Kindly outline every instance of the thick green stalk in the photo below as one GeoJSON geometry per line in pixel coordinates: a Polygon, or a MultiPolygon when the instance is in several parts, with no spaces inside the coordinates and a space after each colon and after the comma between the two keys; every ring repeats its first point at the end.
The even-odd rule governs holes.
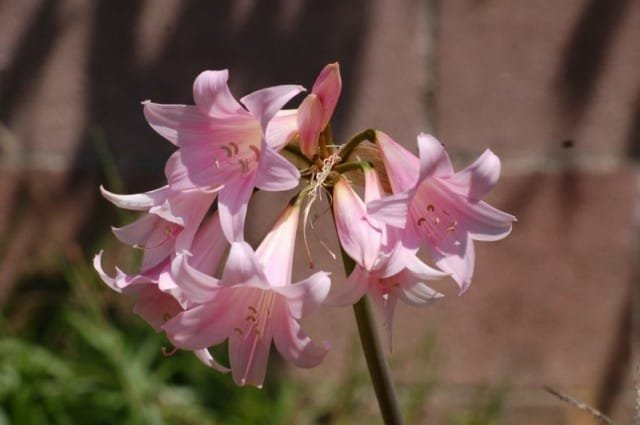
{"type": "MultiPolygon", "coordinates": [[[[380,340],[375,328],[374,319],[368,298],[364,296],[353,306],[362,347],[364,352],[369,372],[376,395],[383,419],[386,425],[399,425],[403,424],[403,420],[395,391],[395,388],[390,376],[390,372],[384,354],[380,340]]],[[[348,275],[353,271],[355,264],[353,260],[343,251],[342,255],[346,273],[348,275]]]]}

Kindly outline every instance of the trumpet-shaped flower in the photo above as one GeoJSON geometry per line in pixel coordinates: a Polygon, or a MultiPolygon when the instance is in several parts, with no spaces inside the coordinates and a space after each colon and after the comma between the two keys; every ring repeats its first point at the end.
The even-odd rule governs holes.
{"type": "MultiPolygon", "coordinates": [[[[165,258],[158,264],[150,268],[144,269],[135,274],[127,274],[117,267],[115,277],[111,277],[102,268],[102,250],[94,258],[93,265],[104,283],[117,292],[130,294],[136,297],[134,312],[140,316],[157,331],[162,330],[162,326],[171,318],[195,303],[186,296],[185,292],[171,274],[172,260],[169,256],[165,258]]],[[[228,245],[223,237],[218,214],[214,214],[203,222],[194,237],[188,251],[192,264],[204,273],[213,273],[217,267],[228,245]]],[[[193,351],[199,359],[212,368],[224,372],[229,370],[216,362],[206,348],[193,351]]],[[[183,250],[178,256],[180,260],[187,251],[183,250]]]]}
{"type": "Polygon", "coordinates": [[[443,295],[426,285],[425,281],[441,278],[447,274],[429,267],[417,258],[415,250],[407,249],[401,242],[402,233],[399,229],[389,226],[368,214],[365,203],[381,199],[383,192],[376,171],[366,166],[365,171],[365,200],[363,201],[343,177],[335,184],[333,194],[333,208],[337,231],[341,245],[345,251],[357,263],[355,268],[343,285],[334,285],[334,290],[329,301],[335,305],[346,305],[356,303],[366,292],[372,297],[382,312],[388,329],[389,343],[391,343],[391,328],[394,309],[398,299],[415,306],[427,305],[443,295]]]}
{"type": "Polygon", "coordinates": [[[193,88],[194,106],[182,105],[165,105],[148,102],[144,103],[145,116],[152,128],[179,148],[170,158],[165,169],[171,188],[177,190],[189,190],[195,188],[218,192],[219,208],[223,231],[229,241],[244,240],[244,223],[248,201],[254,188],[270,191],[288,190],[298,185],[300,172],[283,157],[279,155],[274,147],[280,147],[284,144],[281,138],[288,137],[288,119],[281,123],[286,127],[279,131],[280,119],[270,123],[278,111],[294,96],[303,90],[302,86],[287,85],[271,87],[256,91],[242,98],[239,103],[231,94],[227,84],[228,70],[202,72],[196,79],[193,88]],[[269,125],[271,139],[264,137],[269,125]]]}
{"type": "Polygon", "coordinates": [[[234,381],[239,385],[249,384],[262,387],[272,340],[283,357],[300,367],[314,367],[321,361],[328,349],[314,344],[301,328],[298,320],[312,312],[326,297],[331,283],[326,272],[318,272],[304,280],[292,285],[291,278],[296,229],[298,224],[299,206],[293,206],[288,208],[255,252],[246,242],[241,241],[232,243],[222,277],[218,280],[189,266],[186,260],[175,269],[176,280],[189,283],[183,287],[188,298],[197,300],[198,304],[179,314],[165,324],[163,328],[174,345],[187,350],[199,350],[229,340],[229,358],[234,381]]]}
{"type": "Polygon", "coordinates": [[[338,63],[332,63],[324,67],[317,78],[311,92],[303,101],[299,107],[297,118],[300,137],[300,146],[301,150],[308,158],[312,158],[315,153],[318,146],[320,133],[325,129],[328,124],[336,106],[341,90],[342,85],[339,67],[338,63]]]}
{"type": "Polygon", "coordinates": [[[377,144],[380,149],[394,195],[371,203],[368,210],[371,214],[387,223],[404,229],[403,244],[409,249],[417,249],[421,246],[425,247],[439,268],[451,274],[460,287],[461,293],[470,286],[474,267],[474,253],[473,240],[492,241],[502,239],[510,233],[515,217],[491,206],[481,200],[488,193],[498,180],[501,166],[499,158],[488,149],[477,160],[463,170],[455,173],[448,155],[441,143],[431,136],[424,134],[418,135],[419,159],[383,133],[377,132],[377,144]]]}

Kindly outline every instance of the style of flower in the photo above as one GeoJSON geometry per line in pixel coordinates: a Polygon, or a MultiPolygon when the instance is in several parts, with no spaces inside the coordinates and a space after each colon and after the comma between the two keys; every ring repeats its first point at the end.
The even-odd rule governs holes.
{"type": "Polygon", "coordinates": [[[494,241],[506,237],[511,231],[515,217],[491,206],[481,200],[498,181],[501,166],[499,158],[488,149],[474,162],[455,174],[448,155],[442,144],[432,136],[421,133],[418,137],[419,159],[382,132],[376,132],[376,142],[382,156],[394,195],[371,203],[368,207],[369,213],[388,224],[405,229],[403,237],[403,245],[410,250],[425,247],[439,268],[451,274],[463,293],[469,287],[473,274],[475,256],[473,240],[494,241]]]}
{"type": "Polygon", "coordinates": [[[165,170],[171,188],[178,191],[197,189],[217,192],[219,209],[223,232],[229,241],[244,241],[244,223],[249,199],[255,187],[268,191],[281,191],[296,187],[299,182],[299,170],[276,151],[276,147],[282,147],[284,143],[280,138],[289,136],[288,127],[278,130],[279,120],[269,123],[279,110],[294,96],[304,90],[301,86],[285,85],[271,87],[256,91],[240,99],[241,104],[233,98],[227,85],[228,70],[202,72],[196,79],[193,88],[194,106],[182,105],[166,105],[149,102],[144,102],[145,117],[153,129],[179,148],[168,160],[165,170]],[[264,137],[270,124],[271,139],[264,137]]]}
{"type": "Polygon", "coordinates": [[[358,301],[364,294],[368,293],[380,309],[385,321],[391,346],[392,322],[395,307],[398,299],[408,304],[419,307],[427,305],[444,295],[427,286],[425,282],[441,278],[447,275],[424,264],[416,255],[416,250],[407,249],[402,243],[402,234],[401,230],[388,225],[368,214],[365,204],[379,199],[384,195],[376,171],[366,165],[364,169],[365,183],[365,200],[361,199],[345,178],[341,178],[333,187],[333,208],[337,232],[342,248],[356,263],[355,269],[341,285],[335,285],[329,301],[333,305],[350,305],[358,301]]]}
{"type": "Polygon", "coordinates": [[[324,300],[329,292],[330,280],[327,272],[317,272],[305,280],[292,284],[291,278],[296,232],[300,208],[297,204],[286,210],[255,252],[245,241],[233,242],[220,280],[191,267],[186,257],[176,268],[174,274],[189,299],[194,300],[198,304],[180,313],[166,323],[163,327],[171,342],[178,348],[189,350],[200,350],[229,340],[229,357],[233,380],[239,385],[247,384],[262,387],[272,339],[281,356],[300,367],[313,367],[320,363],[327,351],[327,346],[319,346],[313,343],[300,327],[299,320],[317,308],[324,300]]]}
{"type": "Polygon", "coordinates": [[[339,67],[338,63],[333,63],[325,66],[317,78],[311,92],[303,101],[298,109],[297,117],[300,139],[300,148],[303,154],[310,159],[314,156],[318,147],[320,134],[327,126],[333,113],[340,95],[342,85],[339,67]]]}

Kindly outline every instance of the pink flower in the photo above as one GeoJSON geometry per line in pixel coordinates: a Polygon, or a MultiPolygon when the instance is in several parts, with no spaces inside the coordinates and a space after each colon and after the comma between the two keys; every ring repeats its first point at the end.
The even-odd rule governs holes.
{"type": "Polygon", "coordinates": [[[347,305],[355,303],[367,292],[382,311],[388,331],[390,345],[393,313],[398,299],[411,305],[418,306],[427,305],[443,295],[427,286],[424,281],[438,279],[447,275],[428,266],[418,259],[415,250],[408,249],[401,243],[402,234],[401,230],[387,225],[368,214],[364,203],[380,199],[383,193],[376,171],[367,167],[364,172],[365,178],[365,202],[358,195],[343,177],[334,185],[333,196],[333,208],[337,231],[342,248],[358,264],[342,285],[335,285],[329,303],[336,305],[347,305]]]}
{"type": "MultiPolygon", "coordinates": [[[[104,283],[117,292],[134,295],[136,299],[133,311],[140,316],[157,331],[162,330],[162,326],[170,319],[194,303],[187,298],[171,274],[172,256],[167,256],[158,264],[134,274],[127,274],[117,267],[115,277],[110,276],[102,269],[102,250],[94,258],[93,265],[104,283]]],[[[189,247],[191,263],[206,273],[213,273],[217,267],[228,245],[223,237],[218,214],[214,214],[203,222],[189,247]]],[[[229,370],[216,362],[206,349],[193,351],[199,359],[212,368],[224,372],[229,370]]],[[[142,195],[119,195],[121,202],[125,199],[142,201],[142,195]]],[[[181,256],[186,254],[182,251],[181,256]]]]}
{"type": "Polygon", "coordinates": [[[288,190],[297,186],[299,181],[299,171],[276,151],[275,147],[282,147],[286,141],[281,139],[289,136],[288,119],[281,122],[286,128],[279,130],[280,120],[273,122],[269,133],[272,139],[264,138],[267,127],[280,108],[304,88],[300,86],[286,85],[267,88],[253,92],[241,99],[242,105],[233,98],[227,85],[228,70],[217,71],[205,71],[196,78],[193,88],[195,106],[179,105],[164,105],[148,102],[143,103],[145,115],[152,128],[179,148],[168,160],[165,171],[171,188],[175,190],[187,190],[198,188],[219,193],[219,208],[223,231],[229,241],[244,240],[244,223],[248,201],[254,188],[270,191],[288,190]]]}
{"type": "Polygon", "coordinates": [[[481,200],[497,182],[500,172],[500,159],[488,149],[473,163],[461,171],[454,173],[450,160],[441,143],[431,136],[424,134],[418,136],[420,160],[383,133],[377,132],[377,144],[381,152],[394,195],[371,203],[367,211],[375,217],[397,227],[405,228],[403,243],[408,249],[417,249],[421,246],[425,247],[439,268],[450,273],[463,292],[470,286],[474,265],[474,253],[473,240],[492,241],[502,239],[510,233],[515,217],[491,206],[481,200]]]}
{"type": "Polygon", "coordinates": [[[333,113],[340,95],[342,85],[338,62],[326,65],[317,78],[311,93],[307,96],[298,108],[297,120],[299,129],[301,150],[308,158],[312,158],[316,152],[318,146],[320,133],[326,128],[333,113]]]}
{"type": "Polygon", "coordinates": [[[283,357],[300,367],[313,367],[320,363],[327,351],[327,347],[320,347],[313,343],[300,327],[299,320],[314,310],[327,296],[331,284],[326,272],[318,272],[302,281],[291,285],[291,277],[296,230],[298,224],[299,206],[293,206],[288,208],[255,252],[245,241],[233,242],[221,279],[217,279],[190,267],[186,259],[175,270],[176,280],[184,283],[183,288],[188,298],[195,300],[198,304],[179,314],[163,326],[174,346],[189,350],[199,350],[229,340],[229,356],[233,378],[236,384],[262,387],[272,339],[283,357]]]}

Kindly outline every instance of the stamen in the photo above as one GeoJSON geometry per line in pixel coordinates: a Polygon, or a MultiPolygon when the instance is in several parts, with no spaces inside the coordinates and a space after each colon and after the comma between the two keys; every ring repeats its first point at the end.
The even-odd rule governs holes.
{"type": "Polygon", "coordinates": [[[169,357],[175,354],[178,350],[178,348],[176,347],[171,347],[169,350],[168,348],[163,346],[161,349],[162,354],[166,357],[169,357]]]}
{"type": "Polygon", "coordinates": [[[163,316],[163,321],[166,322],[170,320],[173,316],[169,313],[165,313],[163,316]]]}
{"type": "Polygon", "coordinates": [[[220,148],[226,152],[227,157],[231,158],[233,155],[232,149],[230,148],[226,145],[221,145],[220,148]]]}
{"type": "Polygon", "coordinates": [[[418,226],[422,225],[426,220],[424,217],[420,217],[417,222],[418,226]]]}
{"type": "Polygon", "coordinates": [[[229,144],[233,149],[233,154],[236,155],[239,153],[239,149],[237,144],[234,142],[229,142],[229,144]]]}
{"type": "Polygon", "coordinates": [[[256,161],[259,161],[260,155],[260,150],[257,146],[253,145],[250,145],[249,148],[254,152],[256,161]]]}
{"type": "Polygon", "coordinates": [[[435,208],[432,204],[429,204],[427,207],[427,211],[431,213],[434,212],[435,208]]]}
{"type": "Polygon", "coordinates": [[[238,333],[241,337],[243,335],[243,331],[242,329],[238,327],[234,327],[234,331],[238,333]]]}

